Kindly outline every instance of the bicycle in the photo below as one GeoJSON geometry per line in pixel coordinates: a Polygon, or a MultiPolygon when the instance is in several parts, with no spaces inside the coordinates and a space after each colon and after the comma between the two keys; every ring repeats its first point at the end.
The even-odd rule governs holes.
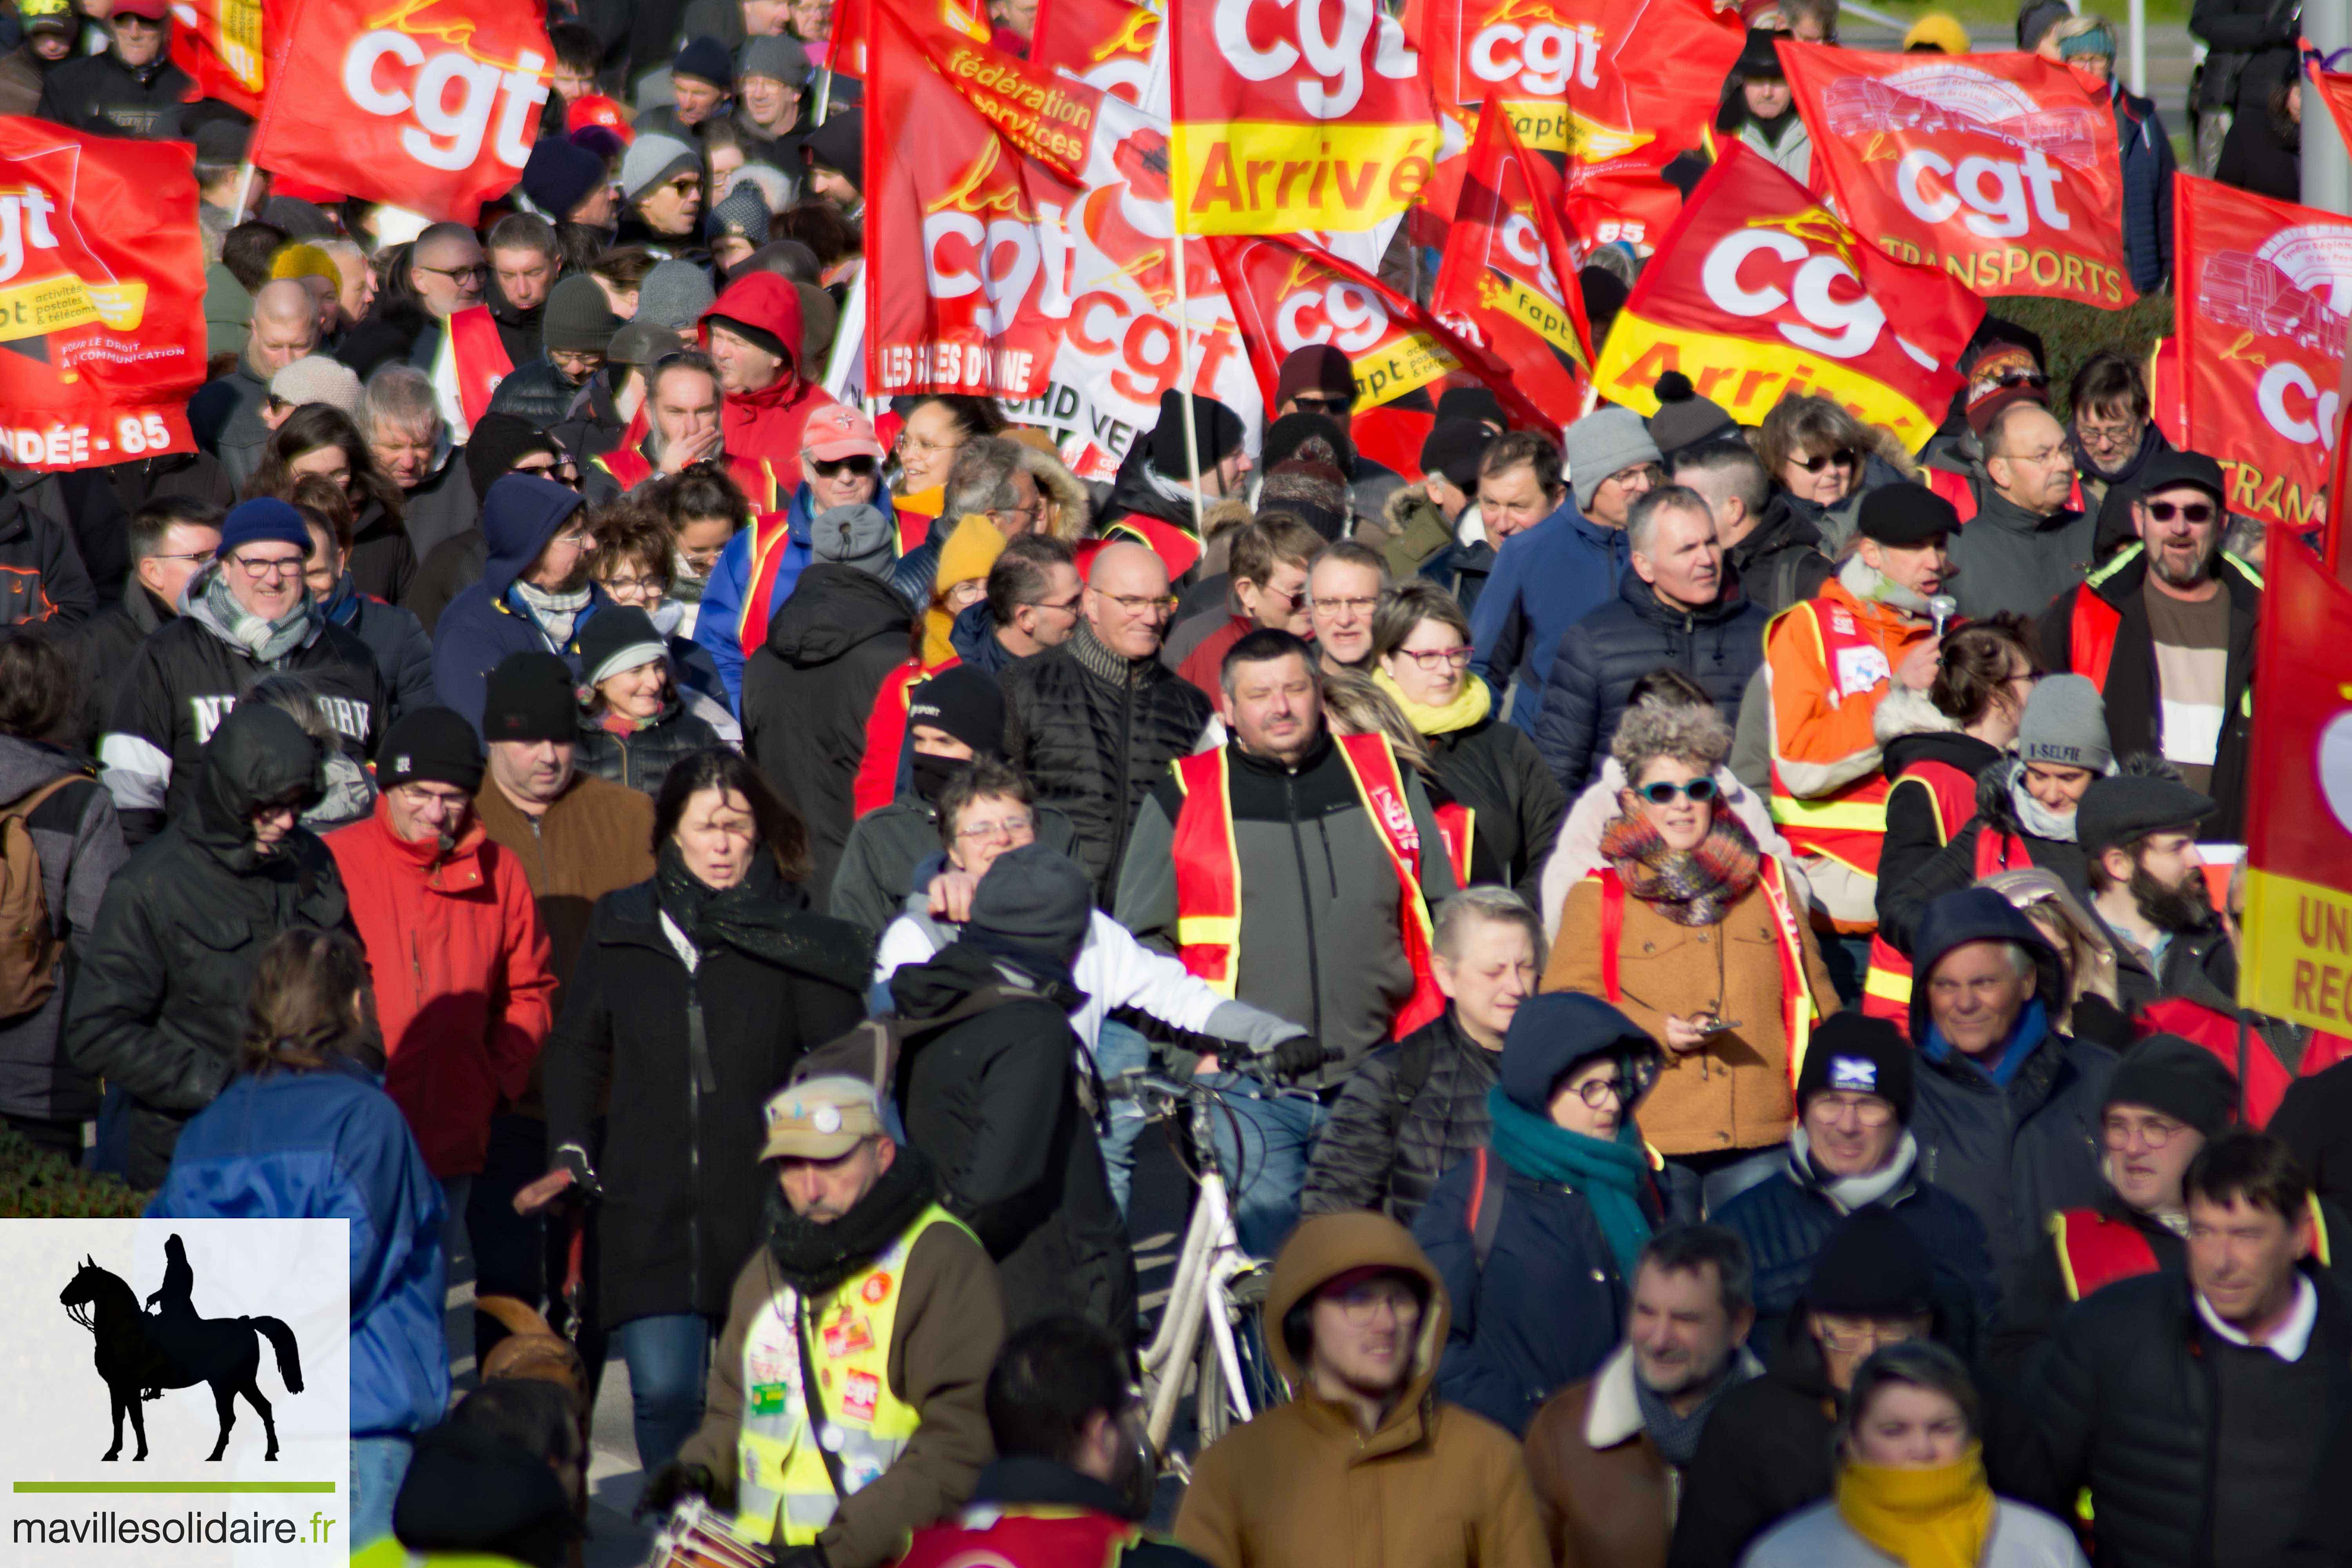
{"type": "Polygon", "coordinates": [[[1189,1482],[1189,1460],[1169,1446],[1188,1380],[1194,1394],[1198,1451],[1285,1395],[1268,1363],[1256,1323],[1267,1285],[1267,1266],[1240,1247],[1231,1205],[1232,1180],[1216,1151],[1213,1118],[1225,1111],[1219,1090],[1198,1083],[1181,1083],[1139,1069],[1119,1074],[1106,1086],[1110,1096],[1133,1100],[1148,1121],[1169,1121],[1181,1112],[1202,1166],[1193,1173],[1198,1190],[1179,1253],[1174,1279],[1157,1331],[1141,1354],[1146,1437],[1159,1463],[1189,1482]]]}

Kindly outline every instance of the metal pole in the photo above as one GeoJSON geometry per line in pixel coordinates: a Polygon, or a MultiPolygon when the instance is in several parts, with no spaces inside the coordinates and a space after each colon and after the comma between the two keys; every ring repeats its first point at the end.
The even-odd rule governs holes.
{"type": "Polygon", "coordinates": [[[256,166],[248,160],[241,163],[233,212],[232,227],[247,222],[247,205],[249,200],[256,166]]]}
{"type": "Polygon", "coordinates": [[[1187,283],[1187,237],[1180,228],[1171,240],[1176,283],[1176,308],[1180,353],[1178,379],[1195,533],[1205,542],[1205,509],[1199,487],[1202,476],[1194,409],[1187,283]]]}
{"type": "MultiPolygon", "coordinates": [[[[2301,123],[2302,204],[2333,213],[2352,214],[2352,163],[2331,113],[2317,100],[2317,90],[2304,79],[2301,123]]],[[[2337,2],[2305,6],[2303,19],[2305,37],[2326,60],[2352,46],[2352,6],[2337,2]]]]}
{"type": "Polygon", "coordinates": [[[2129,84],[2133,93],[2145,97],[2147,92],[2146,16],[2145,0],[2130,0],[2128,10],[2129,47],[2129,84]]]}

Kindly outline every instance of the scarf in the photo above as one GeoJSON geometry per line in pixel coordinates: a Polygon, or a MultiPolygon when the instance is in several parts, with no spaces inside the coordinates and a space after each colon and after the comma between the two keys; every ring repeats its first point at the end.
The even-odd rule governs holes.
{"type": "Polygon", "coordinates": [[[1440,708],[1414,701],[1385,670],[1375,667],[1371,677],[1373,683],[1394,701],[1417,732],[1427,737],[1465,730],[1482,722],[1492,710],[1492,692],[1481,678],[1468,673],[1453,700],[1440,708]]]}
{"type": "MultiPolygon", "coordinates": [[[[2010,1039],[1991,1063],[1978,1062],[1995,1083],[2006,1089],[2050,1031],[2045,1004],[2038,996],[2029,1001],[2013,1024],[2010,1039]]],[[[1937,1027],[1931,1024],[1922,1054],[1933,1062],[1948,1060],[1953,1050],[1937,1027]]]]}
{"type": "Polygon", "coordinates": [[[2025,763],[2013,759],[2009,763],[2008,793],[2011,808],[2021,832],[2047,840],[2069,843],[2076,842],[2076,817],[2074,812],[2060,814],[2042,805],[2024,787],[2025,763]]]}
{"type": "Polygon", "coordinates": [[[1630,893],[1672,922],[1692,928],[1719,924],[1727,912],[1754,888],[1759,877],[1760,853],[1747,827],[1730,812],[1716,812],[1708,835],[1694,850],[1671,850],[1630,792],[1621,798],[1623,813],[1602,830],[1600,856],[1613,867],[1630,893]]]}
{"type": "Polygon", "coordinates": [[[258,663],[274,664],[293,653],[309,640],[316,625],[316,607],[306,595],[283,617],[273,622],[252,614],[236,598],[224,575],[215,573],[205,584],[204,601],[213,623],[225,630],[228,638],[247,650],[258,663]]]}
{"type": "Polygon", "coordinates": [[[590,603],[593,590],[587,584],[567,594],[541,589],[519,578],[511,584],[511,594],[559,649],[572,641],[578,620],[590,603]]]}
{"type": "Polygon", "coordinates": [[[704,956],[721,945],[759,961],[841,984],[862,994],[868,972],[861,937],[832,921],[804,919],[806,898],[801,888],[785,881],[772,855],[756,854],[742,881],[727,889],[711,889],[686,867],[674,841],[661,846],[655,877],[659,909],[704,956]]]}
{"type": "Polygon", "coordinates": [[[1487,1105],[1491,1120],[1490,1145],[1510,1168],[1538,1181],[1563,1185],[1586,1200],[1603,1233],[1623,1281],[1634,1279],[1640,1253],[1652,1236],[1652,1226],[1637,1197],[1649,1173],[1639,1132],[1630,1117],[1622,1122],[1614,1142],[1568,1131],[1517,1102],[1497,1084],[1487,1091],[1487,1105]]]}
{"type": "MultiPolygon", "coordinates": [[[[1181,516],[1171,521],[1189,533],[1192,529],[1194,514],[1194,492],[1181,481],[1160,474],[1155,467],[1147,462],[1141,470],[1146,486],[1153,496],[1177,510],[1181,516]]],[[[1214,501],[1204,496],[1202,502],[1203,509],[1214,501]]]]}
{"type": "Polygon", "coordinates": [[[1687,1415],[1676,1413],[1666,1397],[1652,1390],[1637,1373],[1633,1378],[1637,1404],[1646,1433],[1669,1464],[1678,1470],[1686,1469],[1694,1461],[1702,1429],[1725,1394],[1760,1371],[1743,1348],[1733,1349],[1722,1371],[1698,1404],[1687,1415]]]}
{"type": "Polygon", "coordinates": [[[1812,1184],[1841,1215],[1847,1215],[1883,1200],[1909,1176],[1917,1158],[1917,1145],[1915,1136],[1907,1130],[1901,1134],[1888,1164],[1877,1172],[1848,1177],[1829,1177],[1811,1163],[1810,1140],[1802,1125],[1792,1128],[1789,1142],[1789,1163],[1801,1184],[1812,1184]]]}
{"type": "Polygon", "coordinates": [[[861,1269],[909,1229],[938,1194],[935,1168],[912,1145],[899,1144],[892,1165],[846,1214],[826,1224],[806,1219],[793,1213],[772,1180],[763,1181],[768,1255],[785,1281],[804,1298],[824,1296],[861,1269]]]}
{"type": "Polygon", "coordinates": [[[1926,597],[1902,585],[1869,565],[1857,553],[1848,559],[1838,574],[1838,582],[1859,600],[1884,605],[1914,617],[1927,618],[1932,613],[1926,597]]]}
{"type": "Polygon", "coordinates": [[[1835,1482],[1835,1503],[1841,1518],[1864,1541],[1907,1568],[1977,1568],[1995,1517],[1995,1499],[1984,1474],[1980,1446],[1972,1442],[1963,1457],[1951,1464],[1926,1468],[1891,1468],[1847,1461],[1835,1482]]]}

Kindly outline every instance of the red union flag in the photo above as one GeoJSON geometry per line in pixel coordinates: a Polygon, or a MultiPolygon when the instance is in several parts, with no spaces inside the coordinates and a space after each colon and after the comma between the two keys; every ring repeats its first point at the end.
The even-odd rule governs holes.
{"type": "Polygon", "coordinates": [[[26,468],[65,469],[194,448],[183,404],[205,377],[202,246],[196,224],[192,152],[185,144],[87,136],[31,118],[0,117],[0,460],[26,468]]]}
{"type": "Polygon", "coordinates": [[[2339,384],[2352,307],[2352,218],[2273,200],[2182,174],[2177,180],[2175,207],[2175,307],[2182,379],[2180,414],[2192,444],[2231,469],[2229,510],[2299,527],[2317,522],[2340,411],[2339,384]]]}
{"type": "Polygon", "coordinates": [[[197,97],[220,100],[250,115],[257,115],[262,104],[266,52],[263,0],[174,0],[171,48],[172,61],[194,80],[197,97]]]}
{"type": "Polygon", "coordinates": [[[1805,394],[1831,397],[1865,423],[1884,425],[1914,451],[1933,433],[1961,382],[1950,366],[1983,317],[1983,302],[1944,272],[1895,261],[1867,245],[1785,174],[1740,144],[1727,142],[1633,289],[1601,352],[1594,380],[1601,395],[1647,415],[1655,411],[1654,382],[1666,371],[1678,370],[1741,424],[1755,425],[1785,395],[1805,394]]]}
{"type": "Polygon", "coordinates": [[[2038,295],[2116,308],[2133,299],[2121,237],[2122,187],[2114,119],[2063,67],[2026,55],[1898,56],[1782,41],[1780,50],[1799,110],[1812,136],[1814,184],[1834,196],[1850,222],[1869,242],[1901,260],[1940,266],[1979,294],[2038,295]]]}
{"type": "Polygon", "coordinates": [[[1520,144],[1506,106],[1491,100],[1482,114],[1433,295],[1431,310],[1440,321],[1469,327],[1464,337],[1483,344],[1506,363],[1520,390],[1559,426],[1571,422],[1582,413],[1591,359],[1590,335],[1559,214],[1557,175],[1520,144]]]}
{"type": "Polygon", "coordinates": [[[2325,69],[2315,51],[2305,55],[2303,63],[2307,80],[2326,104],[2342,137],[2347,145],[2352,145],[2352,75],[2325,69]]]}
{"type": "Polygon", "coordinates": [[[1438,132],[1426,74],[1399,24],[1373,0],[1207,0],[1178,9],[1171,22],[1171,177],[1178,227],[1187,233],[1228,235],[1364,230],[1400,215],[1421,195],[1438,152],[1438,132]]]}
{"type": "Polygon", "coordinates": [[[251,153],[257,165],[368,199],[387,202],[438,219],[474,223],[482,203],[516,184],[535,136],[552,54],[537,0],[295,0],[269,66],[268,91],[251,153]]]}
{"type": "Polygon", "coordinates": [[[1108,95],[1165,113],[1167,107],[1161,17],[1153,10],[1121,0],[1043,0],[1037,9],[1029,57],[1032,64],[1073,76],[1108,95]]]}

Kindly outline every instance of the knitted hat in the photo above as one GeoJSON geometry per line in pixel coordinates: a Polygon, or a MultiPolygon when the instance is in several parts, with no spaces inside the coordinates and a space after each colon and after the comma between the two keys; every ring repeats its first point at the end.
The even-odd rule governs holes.
{"type": "Polygon", "coordinates": [[[646,610],[635,606],[606,604],[583,622],[578,634],[583,686],[593,687],[614,675],[667,657],[667,647],[646,610]]]}
{"type": "Polygon", "coordinates": [[[293,406],[322,403],[355,417],[362,392],[359,377],[348,367],[326,354],[313,353],[296,359],[276,372],[268,384],[269,395],[293,406]]]}
{"type": "Polygon", "coordinates": [[[794,87],[805,86],[814,73],[806,50],[798,39],[783,35],[764,35],[748,38],[738,50],[737,78],[760,77],[794,87]]]}
{"type": "Polygon", "coordinates": [[[1277,408],[1300,394],[1314,394],[1352,404],[1358,395],[1358,384],[1351,363],[1340,349],[1328,343],[1311,343],[1294,351],[1281,363],[1274,405],[1277,408]]]}
{"type": "Polygon", "coordinates": [[[708,83],[726,93],[733,89],[733,63],[727,47],[715,37],[698,37],[685,42],[673,60],[670,74],[674,77],[685,77],[708,83]]]}
{"type": "Polygon", "coordinates": [[[1313,454],[1325,450],[1318,440],[1311,440],[1299,453],[1274,467],[1262,485],[1257,505],[1260,510],[1285,510],[1297,515],[1327,541],[1336,541],[1346,532],[1350,514],[1349,499],[1345,475],[1336,466],[1313,454]]]}
{"type": "Polygon", "coordinates": [[[864,191],[862,110],[852,108],[835,111],[824,123],[808,132],[802,140],[803,160],[811,166],[830,169],[842,174],[853,187],[864,191]]]}
{"type": "Polygon", "coordinates": [[[1424,474],[1438,473],[1457,489],[1466,491],[1475,490],[1480,463],[1486,449],[1496,438],[1486,425],[1471,418],[1440,417],[1433,426],[1421,448],[1418,460],[1424,474]]]}
{"type": "Polygon", "coordinates": [[[605,160],[564,137],[542,137],[534,142],[520,179],[521,191],[531,205],[551,219],[560,221],[612,179],[605,160]]]}
{"type": "Polygon", "coordinates": [[[1606,335],[1607,329],[1625,305],[1630,292],[1628,286],[1613,272],[1603,267],[1588,264],[1579,269],[1577,279],[1580,296],[1593,341],[1597,343],[1606,335]]]}
{"type": "Polygon", "coordinates": [[[682,173],[700,173],[700,159],[697,151],[684,141],[660,132],[650,132],[638,135],[623,160],[620,183],[625,197],[633,203],[662,183],[682,173]]]}
{"type": "Polygon", "coordinates": [[[524,455],[543,451],[561,457],[561,449],[551,438],[522,417],[500,410],[487,413],[474,426],[464,451],[467,470],[475,496],[486,496],[491,484],[511,471],[524,455]]]}
{"type": "Polygon", "coordinates": [[[941,591],[958,583],[984,579],[1007,542],[1004,536],[984,514],[968,512],[958,521],[940,552],[935,582],[941,591]]]}
{"type": "Polygon", "coordinates": [[[1066,855],[1045,845],[1034,843],[1003,852],[989,868],[973,893],[969,926],[972,933],[1020,952],[1030,952],[1065,965],[1075,957],[1087,932],[1093,910],[1093,891],[1085,873],[1066,855]]]}
{"type": "Polygon", "coordinates": [[[1890,1102],[1898,1120],[1907,1124],[1914,1106],[1913,1050],[1896,1027],[1889,1021],[1850,1010],[1832,1015],[1813,1030],[1795,1092],[1800,1114],[1814,1094],[1832,1091],[1867,1093],[1890,1102]]]}
{"type": "Polygon", "coordinates": [[[834,508],[817,515],[811,523],[811,559],[813,563],[844,564],[875,576],[887,576],[894,561],[895,523],[889,516],[870,504],[861,503],[834,508]]]}
{"type": "Polygon", "coordinates": [[[916,724],[933,726],[969,746],[977,754],[1001,758],[1003,743],[1006,705],[996,678],[970,665],[958,665],[908,689],[908,723],[909,733],[916,724]]]}
{"type": "Polygon", "coordinates": [[[271,497],[260,497],[237,503],[224,517],[215,559],[226,560],[245,544],[263,541],[277,541],[291,544],[307,556],[311,548],[312,541],[300,514],[288,501],[271,497]]]}
{"type": "Polygon", "coordinates": [[[1507,428],[1508,423],[1498,399],[1491,389],[1483,385],[1450,387],[1437,400],[1435,417],[1441,422],[1450,419],[1466,419],[1501,428],[1507,428]]]}
{"type": "Polygon", "coordinates": [[[546,350],[583,353],[604,353],[624,322],[612,311],[606,296],[595,279],[584,273],[567,276],[556,283],[550,294],[542,315],[542,342],[546,350]]]}
{"type": "Polygon", "coordinates": [[[2189,830],[2217,809],[2215,801],[2179,782],[2165,777],[2126,774],[2095,779],[2083,795],[2076,811],[2076,837],[2085,858],[2096,858],[2108,848],[2123,847],[2155,832],[2189,830]]]}
{"type": "Polygon", "coordinates": [[[615,331],[605,351],[608,363],[644,368],[651,365],[663,354],[677,352],[680,346],[679,329],[644,318],[641,305],[638,317],[626,322],[615,331]]]}
{"type": "Polygon", "coordinates": [[[2036,348],[2004,335],[1986,337],[1963,354],[1960,367],[1966,382],[1964,410],[1967,425],[1981,441],[1996,418],[2005,409],[2020,402],[2047,403],[2047,378],[2036,348]]]}
{"type": "Polygon", "coordinates": [[[1568,426],[1561,438],[1579,508],[1589,508],[1601,484],[1623,469],[1661,460],[1660,451],[1639,414],[1626,407],[1607,407],[1568,426]]]}
{"type": "Polygon", "coordinates": [[[2121,1104],[2143,1106],[2190,1125],[2209,1139],[2233,1121],[2239,1101],[2239,1081],[2228,1067],[2211,1052],[2177,1035],[2158,1034],[2139,1041],[2126,1051],[2113,1071],[2102,1108],[2121,1104]]]}
{"type": "Polygon", "coordinates": [[[2083,768],[2104,774],[2114,763],[2101,689],[2087,678],[2077,674],[2052,674],[2037,681],[2028,698],[2020,722],[2016,752],[2023,762],[2083,768]]]}
{"type": "Polygon", "coordinates": [[[705,237],[712,240],[730,235],[749,240],[755,247],[766,242],[771,213],[767,203],[756,184],[739,181],[725,198],[711,207],[705,217],[705,237]]]}
{"type": "MultiPolygon", "coordinates": [[[[1203,474],[1212,471],[1226,456],[1244,448],[1245,429],[1238,415],[1216,398],[1197,395],[1191,399],[1200,466],[1203,474]]],[[[1189,480],[1188,458],[1184,436],[1184,398],[1173,387],[1160,395],[1159,420],[1150,436],[1150,462],[1161,476],[1189,480]]]]}
{"type": "Polygon", "coordinates": [[[479,789],[484,771],[484,753],[472,726],[459,713],[436,705],[410,711],[396,721],[383,735],[378,753],[377,782],[383,790],[417,781],[449,784],[470,793],[479,789]]]}
{"type": "Polygon", "coordinates": [[[301,242],[289,242],[279,248],[272,259],[269,273],[271,280],[297,279],[310,277],[322,278],[339,291],[342,282],[341,274],[332,258],[317,245],[301,242]]]}
{"type": "Polygon", "coordinates": [[[1921,16],[1905,35],[1901,46],[1903,52],[1939,52],[1948,55],[1962,55],[1971,52],[1972,43],[1967,31],[1958,20],[1949,15],[1938,12],[1921,16]]]}
{"type": "Polygon", "coordinates": [[[689,331],[714,302],[717,296],[706,269],[687,260],[672,259],[660,262],[646,275],[639,289],[637,310],[632,321],[654,323],[678,331],[689,331]]]}
{"type": "MultiPolygon", "coordinates": [[[[571,668],[563,657],[534,649],[509,654],[490,673],[486,681],[483,732],[488,742],[572,742],[578,731],[578,710],[571,668]]],[[[590,616],[592,625],[603,616],[590,616]]]]}
{"type": "Polygon", "coordinates": [[[1887,1207],[1872,1203],[1850,1214],[1829,1237],[1816,1258],[1801,1300],[1811,1311],[1871,1318],[1908,1317],[1934,1310],[1934,1258],[1906,1223],[1887,1207]]]}
{"type": "Polygon", "coordinates": [[[1676,370],[1660,375],[1654,389],[1660,405],[1657,412],[1648,417],[1647,427],[1663,458],[1670,458],[1677,452],[1718,437],[1738,434],[1738,425],[1720,405],[1698,395],[1687,376],[1676,370]]]}
{"type": "Polygon", "coordinates": [[[1916,548],[1957,531],[1960,525],[1956,510],[1946,500],[1923,486],[1905,481],[1884,486],[1865,495],[1858,510],[1857,531],[1862,537],[1899,548],[1916,548]]]}

